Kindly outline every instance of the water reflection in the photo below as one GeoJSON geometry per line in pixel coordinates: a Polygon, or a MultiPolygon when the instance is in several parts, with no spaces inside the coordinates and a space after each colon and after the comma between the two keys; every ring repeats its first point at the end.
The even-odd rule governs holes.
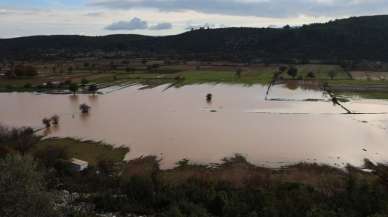
{"type": "Polygon", "coordinates": [[[295,90],[302,86],[298,81],[289,81],[285,83],[286,87],[291,90],[295,90]]]}
{"type": "Polygon", "coordinates": [[[52,125],[51,127],[45,128],[43,129],[42,134],[44,136],[48,136],[54,134],[58,131],[60,130],[60,126],[58,125],[52,125]]]}
{"type": "Polygon", "coordinates": [[[89,95],[88,97],[89,101],[92,105],[96,105],[98,102],[98,95],[89,95]]]}
{"type": "MultiPolygon", "coordinates": [[[[291,90],[284,85],[276,85],[271,88],[269,97],[274,98],[295,99],[295,101],[264,101],[266,87],[261,85],[246,87],[238,85],[212,85],[205,84],[166,89],[167,85],[139,91],[140,86],[133,86],[105,95],[93,96],[83,95],[72,96],[60,95],[37,95],[26,93],[9,94],[5,93],[0,94],[0,103],[0,121],[6,124],[18,126],[28,125],[34,127],[42,127],[41,118],[58,113],[60,117],[60,127],[49,129],[45,134],[50,136],[71,137],[99,140],[114,144],[124,144],[132,148],[128,158],[152,154],[158,156],[163,153],[162,168],[171,167],[180,159],[187,158],[197,162],[216,162],[223,157],[238,153],[246,154],[251,162],[276,166],[291,162],[304,161],[314,161],[341,165],[345,163],[360,164],[364,158],[380,161],[388,159],[387,133],[388,119],[386,115],[343,115],[343,110],[337,106],[335,108],[320,89],[298,88],[291,90]],[[78,107],[82,102],[92,106],[90,114],[81,114],[78,107]],[[209,102],[203,98],[209,93],[213,94],[211,107],[216,113],[209,112],[209,102]],[[321,101],[304,101],[304,99],[325,99],[321,101]]],[[[387,101],[359,100],[345,103],[352,111],[388,112],[388,105],[387,101]]]]}
{"type": "Polygon", "coordinates": [[[77,107],[79,103],[79,96],[77,95],[70,95],[68,96],[70,100],[69,100],[71,105],[74,107],[77,107]]]}

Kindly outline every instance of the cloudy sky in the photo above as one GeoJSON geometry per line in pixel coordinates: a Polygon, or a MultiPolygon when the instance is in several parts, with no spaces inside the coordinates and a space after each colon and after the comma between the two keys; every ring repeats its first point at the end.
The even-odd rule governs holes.
{"type": "Polygon", "coordinates": [[[32,35],[66,34],[99,35],[126,33],[153,35],[165,35],[181,33],[193,27],[209,26],[213,28],[224,27],[266,27],[270,26],[277,27],[287,25],[299,25],[316,22],[325,22],[333,19],[354,16],[382,14],[388,14],[388,0],[0,0],[0,38],[5,38],[32,35]]]}

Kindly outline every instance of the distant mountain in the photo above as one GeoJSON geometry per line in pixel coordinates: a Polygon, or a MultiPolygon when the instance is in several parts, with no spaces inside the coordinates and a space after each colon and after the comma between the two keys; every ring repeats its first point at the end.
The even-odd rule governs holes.
{"type": "Polygon", "coordinates": [[[167,55],[191,58],[210,59],[230,59],[244,61],[248,61],[256,59],[269,60],[295,59],[300,60],[327,60],[331,61],[344,60],[358,60],[362,59],[388,61],[388,15],[359,17],[337,20],[322,24],[313,24],[295,28],[287,27],[281,29],[269,28],[237,28],[203,29],[191,31],[178,35],[158,37],[135,35],[114,35],[95,37],[69,35],[47,36],[36,36],[7,39],[0,39],[0,58],[26,58],[54,56],[63,56],[68,57],[77,54],[99,52],[130,52],[138,56],[157,55],[167,55]]]}

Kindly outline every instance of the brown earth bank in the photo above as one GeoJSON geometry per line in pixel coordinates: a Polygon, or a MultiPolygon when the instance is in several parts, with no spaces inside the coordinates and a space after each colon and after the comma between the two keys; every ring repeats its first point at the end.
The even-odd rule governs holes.
{"type": "Polygon", "coordinates": [[[186,183],[190,180],[199,180],[206,183],[227,183],[236,188],[257,187],[262,187],[271,185],[275,183],[298,183],[310,186],[323,191],[327,192],[340,190],[344,188],[347,176],[351,173],[371,182],[375,181],[379,178],[369,171],[362,168],[358,168],[348,165],[344,168],[339,168],[317,163],[305,163],[303,162],[278,168],[271,168],[255,166],[246,160],[242,155],[236,154],[235,156],[222,159],[222,163],[216,164],[202,165],[190,163],[186,158],[178,162],[176,168],[163,170],[159,169],[159,161],[157,157],[153,156],[143,157],[128,161],[124,166],[124,169],[121,175],[124,177],[139,176],[151,178],[153,176],[157,175],[161,182],[166,185],[178,186],[186,183]]]}

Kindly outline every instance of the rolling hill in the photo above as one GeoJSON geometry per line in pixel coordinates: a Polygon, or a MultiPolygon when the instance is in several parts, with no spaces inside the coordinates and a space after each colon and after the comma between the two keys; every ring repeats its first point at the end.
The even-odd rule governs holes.
{"type": "Polygon", "coordinates": [[[36,36],[7,39],[0,39],[0,58],[14,58],[23,59],[53,56],[63,56],[68,57],[77,54],[100,52],[125,52],[140,56],[159,55],[177,56],[190,58],[211,59],[230,59],[242,61],[247,61],[255,59],[280,60],[284,59],[337,61],[342,60],[373,60],[384,61],[388,60],[388,15],[378,15],[380,16],[356,17],[332,21],[327,23],[306,25],[299,27],[285,27],[280,29],[272,28],[235,28],[203,29],[191,31],[176,35],[155,37],[136,35],[113,35],[92,37],[72,35],[36,36]]]}

